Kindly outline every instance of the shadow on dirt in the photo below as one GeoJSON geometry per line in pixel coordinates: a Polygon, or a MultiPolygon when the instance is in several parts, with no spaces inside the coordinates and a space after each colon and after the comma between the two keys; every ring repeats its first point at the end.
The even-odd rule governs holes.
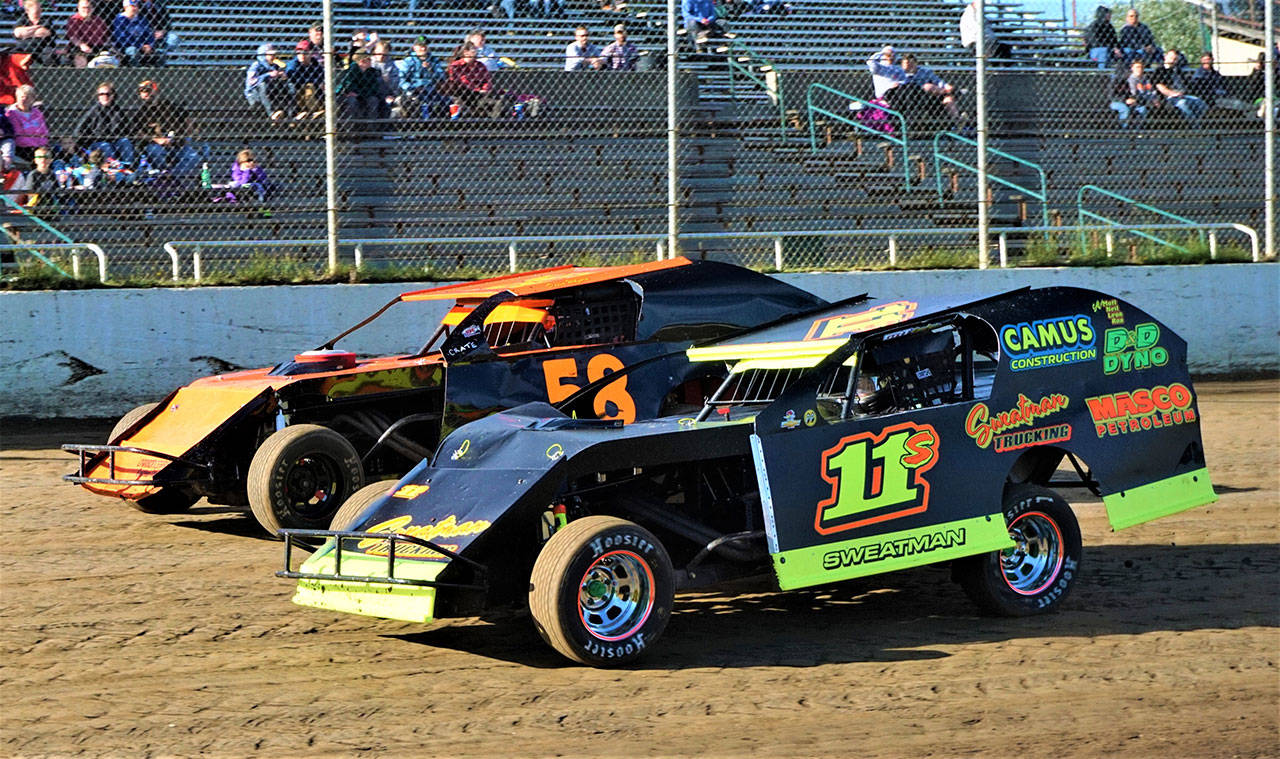
{"type": "Polygon", "coordinates": [[[170,522],[171,525],[211,533],[242,537],[256,538],[261,540],[278,542],[276,538],[267,534],[254,517],[245,510],[229,507],[207,505],[194,507],[185,513],[193,515],[209,515],[217,518],[201,520],[186,520],[170,522]]]}
{"type": "MultiPolygon", "coordinates": [[[[654,651],[630,668],[660,670],[712,667],[730,668],[764,666],[812,667],[835,662],[889,662],[946,658],[946,647],[1033,637],[1081,637],[1280,625],[1272,595],[1280,576],[1280,545],[1153,545],[1086,547],[1084,576],[1059,614],[1017,619],[982,617],[942,567],[929,567],[814,589],[741,595],[683,594],[677,597],[674,615],[654,651]]],[[[428,631],[395,637],[420,644],[461,651],[538,668],[573,666],[539,640],[527,616],[512,615],[486,625],[450,627],[447,621],[428,631]]]]}

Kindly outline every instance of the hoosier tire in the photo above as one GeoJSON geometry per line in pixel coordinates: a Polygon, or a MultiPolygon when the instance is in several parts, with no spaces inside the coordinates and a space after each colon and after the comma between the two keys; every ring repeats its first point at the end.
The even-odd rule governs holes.
{"type": "Polygon", "coordinates": [[[329,530],[342,531],[349,530],[363,511],[377,499],[389,493],[398,481],[389,479],[366,485],[349,497],[338,510],[333,517],[329,526],[329,530]]]}
{"type": "Polygon", "coordinates": [[[658,639],[667,624],[674,598],[674,574],[668,553],[653,534],[638,525],[615,517],[589,516],[575,520],[553,534],[536,559],[530,581],[529,606],[537,630],[551,647],[573,661],[594,666],[617,666],[634,660],[658,639]]]}
{"type": "Polygon", "coordinates": [[[359,456],[350,442],[333,430],[319,425],[302,424],[284,427],[268,437],[253,456],[249,467],[247,488],[250,505],[254,516],[262,527],[274,536],[282,528],[326,529],[343,502],[364,485],[364,474],[359,456]]]}
{"type": "MultiPolygon", "coordinates": [[[[162,488],[158,493],[134,500],[125,498],[127,504],[140,511],[152,514],[175,514],[187,511],[199,498],[174,487],[162,488]]],[[[132,427],[144,417],[151,413],[159,404],[151,403],[138,406],[123,415],[110,432],[108,439],[108,444],[114,444],[132,427]]]]}
{"type": "Polygon", "coordinates": [[[962,560],[956,566],[956,576],[968,596],[986,612],[1002,616],[1028,616],[1056,610],[1067,596],[1079,574],[1082,555],[1082,542],[1078,523],[1070,506],[1055,491],[1035,485],[1021,484],[1008,487],[1002,511],[1016,547],[962,560]]]}

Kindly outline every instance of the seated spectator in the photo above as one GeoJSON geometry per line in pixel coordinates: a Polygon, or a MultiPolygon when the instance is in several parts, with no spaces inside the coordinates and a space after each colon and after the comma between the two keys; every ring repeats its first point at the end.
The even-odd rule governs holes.
{"type": "Polygon", "coordinates": [[[273,188],[264,169],[258,164],[252,151],[245,149],[238,152],[230,171],[231,182],[229,186],[234,192],[236,199],[242,199],[241,190],[252,191],[259,203],[264,203],[273,188]]]}
{"type": "Polygon", "coordinates": [[[70,15],[67,21],[68,55],[75,68],[83,68],[107,46],[108,38],[108,29],[105,21],[92,13],[92,6],[90,0],[79,0],[76,12],[70,15]]]}
{"type": "Polygon", "coordinates": [[[153,174],[163,172],[179,177],[192,176],[197,168],[207,158],[208,146],[196,144],[194,123],[185,108],[159,95],[159,85],[151,80],[145,80],[138,85],[139,107],[135,110],[133,132],[138,135],[140,149],[139,170],[153,174]]]}
{"type": "Polygon", "coordinates": [[[476,28],[472,30],[464,40],[474,45],[477,60],[483,64],[487,70],[491,72],[501,68],[514,67],[515,63],[510,58],[499,57],[493,49],[487,46],[485,30],[476,28]]]}
{"type": "Polygon", "coordinates": [[[13,136],[0,144],[0,160],[7,171],[16,157],[30,162],[37,150],[49,146],[49,134],[43,113],[36,103],[35,88],[31,85],[21,85],[14,91],[15,102],[6,108],[5,115],[12,129],[13,136]]]}
{"type": "Polygon", "coordinates": [[[286,72],[279,62],[277,52],[272,44],[263,44],[258,47],[256,59],[247,66],[244,90],[244,96],[251,106],[256,105],[262,106],[269,119],[273,121],[283,120],[290,97],[289,85],[286,72]]]}
{"type": "Polygon", "coordinates": [[[1126,59],[1130,61],[1140,57],[1147,64],[1157,63],[1163,58],[1163,52],[1156,42],[1154,36],[1149,27],[1139,21],[1139,12],[1134,8],[1130,8],[1126,13],[1126,23],[1120,30],[1118,37],[1119,45],[1126,59]]]}
{"type": "Polygon", "coordinates": [[[378,118],[381,87],[381,78],[379,72],[372,68],[372,60],[368,54],[363,52],[352,53],[353,64],[345,69],[337,91],[345,117],[368,126],[368,122],[378,118]]]}
{"type": "MultiPolygon", "coordinates": [[[[1120,129],[1139,128],[1144,120],[1147,113],[1147,105],[1139,100],[1135,93],[1131,89],[1129,78],[1131,67],[1126,65],[1121,60],[1109,80],[1108,85],[1110,92],[1110,109],[1117,112],[1120,129]]],[[[1133,65],[1141,68],[1143,64],[1139,61],[1135,61],[1133,65]]]]}
{"type": "Polygon", "coordinates": [[[478,51],[472,42],[465,42],[460,51],[460,56],[448,65],[445,92],[454,99],[450,107],[451,117],[456,119],[463,113],[471,111],[487,112],[490,118],[496,120],[502,118],[511,108],[504,94],[494,90],[490,72],[478,58],[478,51]]]}
{"type": "Polygon", "coordinates": [[[1117,35],[1111,21],[1111,9],[1105,6],[1099,6],[1096,10],[1095,19],[1084,31],[1084,44],[1089,58],[1095,61],[1100,69],[1109,69],[1118,61],[1124,57],[1117,35]]]}
{"type": "Polygon", "coordinates": [[[154,51],[154,32],[145,17],[141,15],[138,0],[123,0],[122,12],[114,19],[112,26],[112,39],[115,47],[122,57],[122,64],[127,65],[148,66],[157,64],[157,58],[154,51]]]}
{"type": "Polygon", "coordinates": [[[906,80],[906,73],[895,61],[895,52],[892,46],[886,45],[878,52],[874,54],[866,61],[872,76],[873,89],[875,98],[884,100],[892,105],[893,100],[897,94],[892,92],[906,80]]]}
{"type": "MultiPolygon", "coordinates": [[[[962,46],[971,50],[975,54],[979,28],[979,15],[978,0],[971,0],[962,13],[959,23],[959,32],[962,46]]],[[[984,36],[985,55],[989,58],[1006,59],[1010,58],[1012,54],[1012,47],[1000,39],[994,27],[989,20],[983,18],[981,23],[984,36]]]]}
{"type": "Polygon", "coordinates": [[[321,118],[324,114],[324,68],[322,63],[314,57],[315,47],[310,39],[304,39],[295,44],[295,58],[288,63],[285,70],[287,80],[293,96],[295,120],[302,120],[310,118],[321,118]]]}
{"type": "Polygon", "coordinates": [[[346,53],[343,57],[342,62],[343,66],[350,67],[353,62],[353,56],[357,53],[371,54],[373,45],[380,39],[376,32],[370,32],[363,28],[358,28],[352,32],[352,37],[346,53]]]}
{"type": "Polygon", "coordinates": [[[117,158],[128,165],[135,161],[135,149],[129,137],[129,119],[116,102],[114,85],[107,80],[97,85],[95,101],[81,116],[75,128],[76,146],[82,150],[99,150],[108,158],[117,158]]]}
{"type": "Polygon", "coordinates": [[[1201,55],[1199,68],[1192,74],[1188,87],[1189,93],[1201,99],[1211,108],[1220,105],[1219,100],[1226,99],[1227,92],[1226,79],[1214,67],[1214,60],[1211,53],[1206,52],[1201,55]]]}
{"type": "Polygon", "coordinates": [[[11,36],[10,52],[30,53],[38,60],[43,62],[54,41],[54,35],[49,25],[42,17],[42,9],[40,0],[23,0],[21,11],[17,14],[11,36]]]}
{"type": "Polygon", "coordinates": [[[1164,65],[1153,70],[1151,74],[1151,80],[1159,94],[1163,97],[1166,104],[1177,109],[1191,126],[1196,126],[1209,108],[1206,102],[1187,92],[1190,77],[1186,75],[1179,61],[1179,50],[1171,49],[1164,54],[1164,65]]]}
{"type": "Polygon", "coordinates": [[[614,41],[606,46],[599,54],[604,63],[604,68],[616,71],[631,71],[635,70],[640,53],[637,47],[627,40],[626,26],[620,23],[613,26],[613,33],[614,41]]]}
{"type": "Polygon", "coordinates": [[[308,29],[306,40],[311,43],[311,49],[314,55],[323,55],[324,51],[323,23],[318,22],[312,24],[308,29]]]}
{"type": "Polygon", "coordinates": [[[387,40],[380,40],[374,46],[371,57],[373,69],[379,73],[379,118],[390,118],[393,107],[397,105],[397,101],[400,93],[400,73],[390,55],[391,46],[387,40]]]}
{"type": "Polygon", "coordinates": [[[425,120],[430,117],[431,109],[448,104],[448,98],[441,93],[439,89],[446,76],[446,69],[444,63],[430,53],[426,37],[420,36],[413,41],[412,54],[396,63],[400,71],[401,109],[403,114],[417,116],[425,120]]]}
{"type": "Polygon", "coordinates": [[[940,78],[937,74],[927,67],[920,66],[914,53],[902,56],[901,66],[906,75],[905,80],[901,86],[905,88],[904,94],[916,101],[915,107],[928,113],[936,112],[936,103],[940,102],[953,121],[960,122],[960,114],[956,100],[954,87],[940,78]]]}
{"type": "Polygon", "coordinates": [[[171,24],[169,14],[164,4],[165,0],[139,0],[140,15],[145,18],[152,30],[153,40],[152,46],[153,52],[153,65],[163,64],[170,53],[176,48],[180,40],[179,36],[171,31],[171,24]]]}
{"type": "Polygon", "coordinates": [[[1145,64],[1140,57],[1130,62],[1129,69],[1129,75],[1126,81],[1130,96],[1134,102],[1130,107],[1141,107],[1143,114],[1160,105],[1160,96],[1145,69],[1145,64]]]}
{"type": "Polygon", "coordinates": [[[64,186],[73,189],[88,190],[104,186],[110,181],[106,173],[106,168],[107,159],[101,150],[94,149],[88,152],[79,164],[69,170],[64,186]]]}
{"type": "Polygon", "coordinates": [[[727,32],[727,28],[718,21],[716,16],[714,0],[683,0],[682,5],[683,22],[691,45],[700,52],[708,40],[713,37],[723,37],[727,32]]]}
{"type": "Polygon", "coordinates": [[[62,198],[62,183],[53,166],[52,152],[47,148],[41,148],[33,152],[34,167],[24,174],[12,188],[26,194],[18,202],[40,215],[51,213],[56,214],[62,198]]]}
{"type": "Polygon", "coordinates": [[[589,33],[586,27],[581,25],[575,28],[575,40],[566,45],[564,71],[600,70],[604,66],[604,62],[601,58],[601,48],[589,41],[589,33]]]}

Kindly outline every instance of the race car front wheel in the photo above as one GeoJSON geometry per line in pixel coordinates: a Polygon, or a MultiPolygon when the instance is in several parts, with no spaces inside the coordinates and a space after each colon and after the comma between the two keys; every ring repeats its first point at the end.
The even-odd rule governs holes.
{"type": "Polygon", "coordinates": [[[158,403],[148,403],[136,407],[131,410],[122,416],[113,428],[108,438],[108,444],[115,444],[119,438],[140,420],[158,406],[158,403]]]}
{"type": "Polygon", "coordinates": [[[1082,544],[1080,530],[1072,509],[1055,491],[1035,485],[1019,484],[1007,488],[1003,511],[1014,546],[1004,550],[960,560],[956,567],[956,576],[967,594],[983,611],[1004,616],[1026,616],[1053,611],[1064,601],[1079,574],[1082,555],[1082,544]]]}
{"type": "Polygon", "coordinates": [[[339,531],[343,531],[351,529],[362,512],[376,500],[392,491],[398,480],[387,479],[366,485],[349,497],[337,511],[330,522],[329,529],[339,531]]]}
{"type": "MultiPolygon", "coordinates": [[[[127,503],[142,512],[156,514],[175,514],[187,511],[199,498],[173,486],[162,488],[159,492],[134,500],[126,499],[127,503]]],[[[142,419],[157,407],[159,403],[151,403],[138,406],[123,415],[113,428],[108,437],[108,444],[118,444],[120,438],[142,419]]]]}
{"type": "Polygon", "coordinates": [[[615,517],[589,516],[574,521],[556,531],[537,556],[531,577],[528,603],[536,628],[550,646],[573,661],[594,666],[615,666],[631,662],[653,645],[667,624],[674,598],[674,574],[668,553],[655,536],[639,525],[615,517]]]}
{"type": "Polygon", "coordinates": [[[300,424],[285,427],[269,436],[253,456],[248,473],[248,497],[253,514],[263,528],[273,535],[282,528],[326,529],[343,502],[365,484],[360,458],[351,443],[335,431],[319,425],[300,424]]]}

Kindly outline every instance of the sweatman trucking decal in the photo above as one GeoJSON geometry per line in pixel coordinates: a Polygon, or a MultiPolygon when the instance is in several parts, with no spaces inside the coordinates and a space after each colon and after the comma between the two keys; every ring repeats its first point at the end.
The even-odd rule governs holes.
{"type": "Polygon", "coordinates": [[[1036,421],[1068,407],[1069,397],[1059,393],[1044,396],[1037,402],[1020,393],[1014,408],[993,414],[987,404],[980,402],[971,408],[965,420],[965,430],[980,448],[988,448],[994,441],[994,451],[999,452],[1069,440],[1071,435],[1071,426],[1065,423],[1056,425],[1009,432],[1012,428],[1029,427],[1036,421]]]}

